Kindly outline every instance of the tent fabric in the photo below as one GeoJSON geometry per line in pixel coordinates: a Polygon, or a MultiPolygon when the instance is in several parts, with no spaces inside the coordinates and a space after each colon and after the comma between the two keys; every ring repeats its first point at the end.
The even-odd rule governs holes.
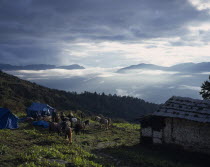
{"type": "Polygon", "coordinates": [[[11,113],[11,111],[5,108],[0,108],[0,129],[14,129],[18,128],[18,117],[17,117],[11,113]]]}
{"type": "Polygon", "coordinates": [[[26,113],[27,111],[27,116],[30,117],[47,116],[45,115],[49,116],[53,114],[52,113],[56,110],[54,108],[46,104],[38,103],[32,103],[32,105],[31,106],[27,108],[26,113]]]}
{"type": "Polygon", "coordinates": [[[49,127],[49,123],[46,121],[40,120],[42,121],[34,121],[33,124],[35,126],[43,126],[44,128],[48,128],[49,127]]]}

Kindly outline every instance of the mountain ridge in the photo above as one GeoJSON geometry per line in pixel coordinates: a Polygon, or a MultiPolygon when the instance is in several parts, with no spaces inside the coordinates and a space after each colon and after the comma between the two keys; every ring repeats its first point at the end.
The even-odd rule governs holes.
{"type": "Polygon", "coordinates": [[[64,66],[58,66],[47,64],[34,64],[19,66],[7,64],[0,64],[0,69],[3,70],[12,70],[10,71],[17,70],[42,70],[57,69],[66,69],[70,70],[79,69],[84,69],[86,68],[77,64],[73,64],[64,66]]]}
{"type": "Polygon", "coordinates": [[[196,63],[188,62],[190,63],[182,63],[171,66],[170,67],[160,66],[152,64],[146,64],[142,63],[135,65],[128,66],[117,70],[118,73],[122,73],[126,72],[130,70],[137,70],[141,69],[148,70],[155,70],[170,71],[187,72],[210,72],[210,62],[206,62],[196,63]]]}

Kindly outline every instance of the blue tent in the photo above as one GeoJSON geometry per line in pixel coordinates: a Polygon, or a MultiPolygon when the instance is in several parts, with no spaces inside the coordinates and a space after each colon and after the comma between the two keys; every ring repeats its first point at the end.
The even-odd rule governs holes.
{"type": "Polygon", "coordinates": [[[49,123],[46,121],[40,120],[42,121],[34,121],[33,124],[35,126],[43,126],[44,128],[48,128],[49,127],[49,123]]]}
{"type": "Polygon", "coordinates": [[[14,129],[18,128],[18,118],[14,115],[11,113],[11,111],[5,108],[0,108],[0,129],[14,129]]]}
{"type": "Polygon", "coordinates": [[[51,116],[54,111],[55,113],[55,109],[52,107],[46,104],[38,103],[32,103],[32,105],[31,106],[27,108],[26,113],[27,111],[27,116],[30,117],[46,116],[51,116]]]}

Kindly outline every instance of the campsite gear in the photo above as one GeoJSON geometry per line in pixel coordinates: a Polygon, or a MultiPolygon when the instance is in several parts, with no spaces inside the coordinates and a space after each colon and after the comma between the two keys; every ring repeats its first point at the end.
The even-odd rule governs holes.
{"type": "Polygon", "coordinates": [[[48,128],[49,126],[49,122],[41,120],[42,121],[34,121],[33,124],[35,126],[43,126],[44,128],[48,128]]]}
{"type": "Polygon", "coordinates": [[[0,129],[14,129],[18,128],[18,117],[17,117],[11,113],[11,111],[5,108],[0,108],[0,129]]]}
{"type": "Polygon", "coordinates": [[[26,113],[27,111],[27,116],[30,117],[37,118],[43,116],[52,116],[52,113],[56,111],[54,108],[46,104],[38,103],[32,103],[32,105],[31,106],[27,108],[26,113]]]}

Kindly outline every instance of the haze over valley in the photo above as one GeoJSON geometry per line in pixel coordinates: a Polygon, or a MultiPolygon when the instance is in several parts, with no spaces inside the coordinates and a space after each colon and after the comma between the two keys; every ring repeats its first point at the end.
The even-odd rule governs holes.
{"type": "Polygon", "coordinates": [[[196,98],[202,98],[199,94],[200,90],[200,86],[202,85],[203,81],[207,80],[210,73],[210,63],[204,62],[206,63],[188,63],[180,64],[173,66],[169,67],[152,65],[153,64],[143,64],[135,65],[123,68],[115,67],[117,68],[93,68],[89,67],[80,69],[76,69],[83,66],[76,65],[75,68],[69,69],[58,67],[48,69],[36,70],[26,68],[21,70],[5,70],[9,73],[17,76],[21,78],[52,88],[69,91],[83,92],[86,91],[110,94],[116,94],[120,96],[131,96],[140,98],[150,102],[159,103],[163,103],[169,98],[174,95],[176,96],[180,96],[196,98]]]}

